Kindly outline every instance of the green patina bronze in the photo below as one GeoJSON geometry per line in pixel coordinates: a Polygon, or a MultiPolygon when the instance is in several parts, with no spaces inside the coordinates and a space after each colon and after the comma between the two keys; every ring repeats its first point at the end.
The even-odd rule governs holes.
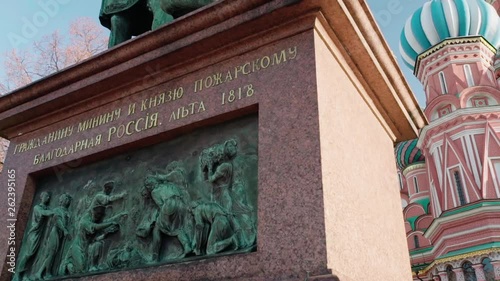
{"type": "Polygon", "coordinates": [[[215,1],[216,0],[103,0],[99,16],[101,24],[110,30],[109,48],[147,31],[155,29],[166,23],[215,1]]]}
{"type": "Polygon", "coordinates": [[[52,211],[48,210],[48,205],[50,201],[50,196],[48,192],[41,192],[40,197],[40,204],[34,206],[32,210],[32,215],[27,232],[24,239],[23,246],[20,252],[18,267],[16,274],[13,280],[20,280],[22,276],[24,276],[26,272],[30,267],[38,253],[46,225],[47,221],[47,217],[54,215],[52,211]]]}
{"type": "Polygon", "coordinates": [[[157,0],[160,4],[161,9],[167,14],[172,16],[173,18],[177,18],[211,3],[216,0],[157,0]]]}
{"type": "Polygon", "coordinates": [[[59,198],[59,206],[55,208],[51,217],[49,224],[48,235],[42,248],[46,250],[46,255],[40,258],[40,263],[39,268],[35,275],[37,279],[46,279],[52,277],[52,273],[51,269],[53,266],[58,253],[60,252],[62,246],[68,237],[70,224],[69,224],[70,214],[68,210],[72,198],[66,194],[62,194],[59,198]]]}
{"type": "Polygon", "coordinates": [[[251,116],[227,123],[202,129],[176,139],[68,171],[61,175],[47,175],[37,180],[37,204],[32,207],[30,220],[21,246],[19,268],[13,280],[51,280],[153,265],[196,260],[213,256],[243,253],[255,250],[257,233],[257,117],[251,116]],[[58,202],[50,201],[51,196],[58,198],[58,202]]]}

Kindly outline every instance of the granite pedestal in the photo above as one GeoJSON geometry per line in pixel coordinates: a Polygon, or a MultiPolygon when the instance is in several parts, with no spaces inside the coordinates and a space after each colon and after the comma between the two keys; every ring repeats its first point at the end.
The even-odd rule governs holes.
{"type": "MultiPolygon", "coordinates": [[[[0,280],[10,280],[10,247],[18,255],[31,213],[46,178],[51,177],[63,183],[74,174],[106,161],[131,161],[129,168],[134,169],[134,152],[166,143],[183,142],[191,145],[167,146],[163,152],[168,159],[175,160],[172,155],[195,157],[205,148],[235,136],[241,142],[240,133],[223,129],[240,120],[250,120],[255,150],[241,148],[237,153],[256,156],[256,246],[250,251],[96,274],[81,275],[83,280],[339,280],[411,280],[393,153],[394,142],[416,137],[417,131],[426,123],[364,1],[233,0],[216,2],[155,31],[147,33],[81,63],[0,98],[0,133],[11,141],[3,173],[0,177],[1,219],[6,224],[15,221],[15,245],[9,245],[10,230],[4,227],[0,231],[0,256],[5,257],[0,280]],[[15,177],[15,207],[8,206],[10,196],[8,188],[9,177],[15,177]]],[[[122,171],[122,176],[132,172],[122,171]]]]}

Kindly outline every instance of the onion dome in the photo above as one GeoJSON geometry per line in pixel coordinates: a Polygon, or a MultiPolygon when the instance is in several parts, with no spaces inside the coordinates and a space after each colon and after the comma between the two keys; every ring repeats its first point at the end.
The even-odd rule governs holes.
{"type": "Polygon", "coordinates": [[[404,141],[398,144],[395,149],[397,167],[402,171],[410,165],[415,163],[424,162],[425,158],[423,154],[419,148],[418,150],[417,146],[418,139],[414,139],[409,141],[404,141]]]}
{"type": "Polygon", "coordinates": [[[467,36],[483,36],[487,41],[498,49],[500,46],[500,19],[494,7],[483,0],[432,0],[427,2],[408,19],[402,32],[400,38],[400,51],[405,64],[412,69],[414,69],[417,57],[426,50],[446,39],[467,36]]]}

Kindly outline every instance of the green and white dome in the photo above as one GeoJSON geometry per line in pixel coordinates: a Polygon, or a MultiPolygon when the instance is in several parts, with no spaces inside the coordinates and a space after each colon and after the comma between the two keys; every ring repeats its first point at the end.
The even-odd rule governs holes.
{"type": "Polygon", "coordinates": [[[412,140],[400,142],[395,148],[396,161],[398,168],[402,171],[410,165],[417,163],[425,163],[425,158],[421,150],[416,146],[419,139],[414,139],[412,140]]]}
{"type": "Polygon", "coordinates": [[[432,0],[426,3],[411,16],[407,21],[400,37],[400,51],[405,64],[413,70],[418,56],[426,50],[446,39],[467,36],[482,36],[490,43],[498,49],[500,46],[500,19],[495,9],[489,4],[483,0],[432,0]]]}

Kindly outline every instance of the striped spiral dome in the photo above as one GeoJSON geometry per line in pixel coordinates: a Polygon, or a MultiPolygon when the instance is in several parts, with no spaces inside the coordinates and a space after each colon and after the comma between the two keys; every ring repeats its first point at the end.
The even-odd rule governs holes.
{"type": "Polygon", "coordinates": [[[416,163],[425,161],[425,158],[420,149],[418,149],[416,145],[417,145],[418,139],[414,139],[409,141],[404,141],[398,144],[395,149],[396,158],[396,162],[398,167],[401,171],[410,165],[416,163]]]}
{"type": "Polygon", "coordinates": [[[490,43],[498,49],[500,46],[500,19],[494,7],[483,0],[432,0],[427,2],[420,8],[407,20],[400,37],[400,49],[401,55],[406,65],[412,69],[414,69],[417,58],[421,53],[445,39],[466,36],[482,36],[490,43]]]}

